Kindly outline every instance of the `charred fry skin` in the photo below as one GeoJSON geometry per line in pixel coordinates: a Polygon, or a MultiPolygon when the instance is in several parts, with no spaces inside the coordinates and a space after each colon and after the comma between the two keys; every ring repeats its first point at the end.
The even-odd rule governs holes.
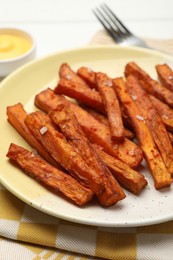
{"type": "Polygon", "coordinates": [[[172,92],[166,88],[160,85],[157,81],[153,79],[143,70],[135,63],[133,62],[131,62],[127,64],[125,68],[125,75],[127,76],[131,74],[133,75],[139,80],[143,87],[146,91],[147,92],[152,95],[163,101],[163,102],[167,104],[171,107],[173,107],[173,92],[172,92]]]}
{"type": "Polygon", "coordinates": [[[173,92],[173,70],[166,64],[162,64],[160,65],[156,65],[156,68],[159,79],[162,85],[168,89],[173,92]]]}
{"type": "Polygon", "coordinates": [[[17,104],[12,106],[8,106],[7,109],[7,114],[8,120],[10,123],[18,132],[36,151],[47,161],[55,166],[60,168],[60,166],[53,158],[44,148],[42,144],[38,141],[37,140],[32,133],[28,128],[25,122],[27,115],[26,111],[24,109],[23,105],[20,103],[17,104]]]}
{"type": "Polygon", "coordinates": [[[126,138],[124,142],[119,144],[120,145],[115,144],[113,148],[111,141],[109,128],[104,125],[100,123],[92,116],[86,111],[77,105],[67,100],[63,97],[55,94],[52,90],[48,89],[39,93],[35,98],[35,103],[37,107],[43,109],[46,113],[51,109],[55,109],[58,104],[68,104],[68,109],[71,109],[74,113],[78,121],[84,132],[90,141],[90,142],[95,143],[102,147],[106,152],[127,163],[130,167],[135,168],[139,166],[143,158],[142,150],[135,144],[126,138]]]}
{"type": "Polygon", "coordinates": [[[67,141],[63,135],[59,132],[57,130],[51,123],[49,123],[50,119],[47,115],[40,111],[37,111],[27,115],[26,122],[27,125],[39,142],[41,142],[44,147],[52,156],[58,163],[60,163],[63,168],[70,172],[71,175],[79,181],[83,185],[90,188],[94,192],[97,194],[101,193],[105,189],[101,179],[93,170],[89,168],[85,162],[77,152],[73,148],[67,141]]]}
{"type": "Polygon", "coordinates": [[[60,192],[68,198],[75,202],[76,204],[81,206],[84,205],[92,199],[93,195],[92,191],[84,187],[76,180],[69,175],[61,171],[48,163],[40,157],[36,155],[24,148],[15,144],[11,144],[7,153],[7,157],[14,161],[26,172],[31,176],[55,192],[60,192]]]}
{"type": "Polygon", "coordinates": [[[96,74],[96,80],[98,88],[98,90],[101,96],[107,115],[110,128],[111,137],[112,141],[123,142],[124,140],[124,128],[122,120],[120,106],[119,107],[119,102],[114,91],[112,87],[112,83],[106,75],[106,74],[100,72],[96,74]]]}
{"type": "Polygon", "coordinates": [[[122,103],[126,110],[126,112],[131,120],[132,121],[137,138],[144,153],[145,158],[152,174],[154,179],[154,184],[156,189],[159,189],[170,186],[172,179],[170,174],[167,170],[165,165],[155,145],[149,130],[140,111],[127,92],[127,91],[124,80],[121,78],[117,78],[113,80],[113,86],[121,103],[122,103]]]}
{"type": "Polygon", "coordinates": [[[169,137],[172,144],[173,146],[173,134],[170,132],[168,132],[169,137]]]}
{"type": "Polygon", "coordinates": [[[151,101],[157,110],[161,117],[168,131],[171,131],[169,132],[173,133],[173,109],[169,107],[169,106],[158,99],[151,95],[149,95],[149,97],[151,101]]]}
{"type": "Polygon", "coordinates": [[[73,80],[68,80],[63,78],[59,80],[57,87],[55,87],[54,92],[57,94],[62,94],[75,99],[85,105],[95,109],[96,110],[100,112],[105,113],[104,107],[100,96],[98,92],[96,91],[94,91],[87,86],[71,81],[73,80]]]}
{"type": "Polygon", "coordinates": [[[98,195],[98,199],[103,206],[110,206],[116,204],[117,202],[125,197],[125,195],[123,191],[115,179],[112,179],[111,173],[109,171],[102,163],[100,159],[95,152],[89,142],[78,122],[76,118],[72,112],[67,109],[69,108],[65,105],[59,105],[54,111],[50,111],[49,115],[54,122],[61,130],[67,140],[81,156],[85,161],[90,169],[94,170],[97,174],[101,178],[103,183],[104,183],[105,189],[102,193],[98,195]]]}
{"type": "Polygon", "coordinates": [[[166,167],[171,174],[173,174],[173,150],[171,142],[168,133],[164,124],[159,114],[150,100],[148,94],[142,88],[139,83],[139,82],[133,75],[129,75],[126,80],[127,91],[139,109],[146,121],[146,123],[151,133],[155,143],[159,151],[164,162],[166,167]]]}
{"type": "Polygon", "coordinates": [[[131,192],[135,194],[139,194],[142,190],[147,184],[147,181],[142,174],[132,169],[126,164],[119,160],[113,157],[106,153],[96,145],[93,145],[96,151],[103,161],[107,166],[110,170],[114,176],[122,186],[131,192]]]}

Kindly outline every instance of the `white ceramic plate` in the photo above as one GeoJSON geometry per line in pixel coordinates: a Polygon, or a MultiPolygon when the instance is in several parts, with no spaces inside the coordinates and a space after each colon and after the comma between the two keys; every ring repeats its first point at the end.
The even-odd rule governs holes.
{"type": "Polygon", "coordinates": [[[124,67],[127,62],[135,61],[155,78],[157,77],[154,66],[157,64],[166,62],[173,65],[173,57],[153,51],[135,48],[124,48],[113,46],[109,47],[92,47],[73,50],[55,54],[35,61],[26,65],[9,76],[1,83],[0,92],[0,97],[1,101],[0,106],[0,181],[6,188],[16,196],[30,205],[42,211],[54,216],[71,221],[91,225],[110,227],[123,227],[147,225],[168,221],[173,219],[173,192],[172,188],[159,191],[154,190],[153,181],[145,164],[141,171],[145,174],[149,184],[147,188],[138,196],[133,195],[126,191],[127,198],[111,208],[104,208],[95,202],[93,202],[82,208],[79,207],[52,193],[33,180],[16,167],[12,166],[6,156],[9,146],[11,142],[30,148],[10,124],[6,121],[6,106],[19,102],[23,103],[28,111],[32,111],[34,108],[33,101],[34,95],[42,89],[55,83],[58,76],[58,68],[64,62],[68,62],[71,67],[75,70],[81,66],[87,66],[97,71],[102,71],[113,77],[119,76],[123,76],[124,67]]]}

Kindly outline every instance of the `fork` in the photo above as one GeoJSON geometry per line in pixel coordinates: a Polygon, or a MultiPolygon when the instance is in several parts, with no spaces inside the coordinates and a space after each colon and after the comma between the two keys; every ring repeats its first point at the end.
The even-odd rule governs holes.
{"type": "Polygon", "coordinates": [[[109,34],[115,41],[118,44],[122,46],[129,46],[129,45],[133,46],[137,46],[146,48],[150,48],[143,40],[136,36],[126,27],[106,4],[102,4],[99,8],[96,8],[93,12],[98,20],[99,20],[109,34]]]}

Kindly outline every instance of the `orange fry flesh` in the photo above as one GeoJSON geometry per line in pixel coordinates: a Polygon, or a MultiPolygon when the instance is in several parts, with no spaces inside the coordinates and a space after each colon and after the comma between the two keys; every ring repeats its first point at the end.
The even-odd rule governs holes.
{"type": "Polygon", "coordinates": [[[160,64],[156,65],[156,70],[160,81],[162,85],[171,91],[173,91],[173,71],[167,64],[163,64],[159,65],[160,64]]]}
{"type": "Polygon", "coordinates": [[[117,78],[113,80],[113,86],[115,91],[121,102],[126,110],[126,112],[131,120],[138,140],[142,149],[144,153],[145,158],[150,170],[154,180],[154,184],[156,189],[159,189],[170,186],[172,179],[170,174],[167,170],[165,165],[155,145],[149,130],[146,124],[143,116],[142,116],[140,111],[127,92],[127,91],[124,80],[121,78],[117,78]]]}
{"type": "Polygon", "coordinates": [[[26,111],[24,109],[23,105],[20,103],[19,103],[12,106],[8,106],[7,109],[7,114],[8,120],[11,124],[26,141],[46,160],[50,163],[57,167],[61,167],[60,166],[53,158],[44,148],[42,144],[36,139],[32,133],[28,128],[25,122],[27,115],[26,111]]]}
{"type": "Polygon", "coordinates": [[[77,152],[73,148],[67,141],[63,135],[54,127],[49,123],[50,119],[47,115],[43,114],[40,110],[27,115],[26,122],[27,125],[37,139],[41,142],[44,147],[61,166],[65,169],[75,178],[81,183],[90,189],[97,194],[101,193],[105,189],[101,179],[93,170],[89,168],[85,162],[77,152]]]}
{"type": "Polygon", "coordinates": [[[112,86],[112,81],[108,78],[106,74],[102,73],[97,73],[96,76],[96,80],[98,88],[98,90],[101,96],[107,115],[110,128],[111,138],[113,141],[122,142],[124,141],[124,128],[122,120],[120,107],[119,102],[113,89],[111,86],[112,86]]]}
{"type": "Polygon", "coordinates": [[[145,119],[148,127],[151,133],[155,143],[168,170],[172,175],[173,173],[173,151],[172,144],[165,126],[159,114],[152,103],[147,93],[142,88],[139,83],[139,82],[133,75],[129,75],[126,80],[127,91],[132,98],[139,109],[142,113],[142,115],[145,119]]]}
{"type": "Polygon", "coordinates": [[[107,168],[103,166],[99,158],[93,149],[84,133],[83,133],[82,129],[78,123],[77,119],[71,111],[69,111],[67,106],[59,105],[57,108],[49,113],[50,116],[54,122],[61,130],[67,140],[81,156],[85,161],[90,168],[97,172],[98,176],[102,179],[103,183],[104,183],[105,189],[102,193],[97,196],[103,206],[110,206],[116,204],[119,200],[124,199],[125,195],[123,191],[115,179],[112,179],[111,173],[107,169],[107,168]]]}
{"type": "Polygon", "coordinates": [[[157,81],[153,79],[143,70],[135,63],[133,62],[131,62],[127,64],[125,68],[125,75],[127,76],[131,74],[133,75],[139,80],[143,87],[146,91],[147,92],[152,95],[163,101],[163,102],[167,104],[171,107],[173,107],[173,93],[168,89],[160,85],[157,81]]]}
{"type": "Polygon", "coordinates": [[[7,157],[14,161],[26,172],[33,177],[38,181],[45,185],[47,188],[51,188],[55,193],[60,192],[68,198],[75,202],[76,204],[81,206],[84,205],[92,199],[93,195],[92,191],[84,187],[76,180],[69,175],[61,171],[48,163],[40,157],[36,155],[24,148],[15,144],[11,144],[7,153],[7,157]]]}
{"type": "Polygon", "coordinates": [[[100,123],[92,116],[86,111],[77,105],[67,100],[63,97],[55,94],[52,90],[48,89],[41,92],[36,96],[35,100],[35,104],[40,108],[47,112],[51,109],[55,109],[58,104],[63,104],[64,102],[69,105],[67,107],[73,111],[78,121],[84,132],[90,141],[90,142],[95,143],[102,147],[108,153],[127,163],[130,167],[135,168],[139,166],[143,158],[142,150],[134,143],[126,138],[124,142],[117,145],[112,146],[110,135],[110,131],[108,127],[100,123]]]}

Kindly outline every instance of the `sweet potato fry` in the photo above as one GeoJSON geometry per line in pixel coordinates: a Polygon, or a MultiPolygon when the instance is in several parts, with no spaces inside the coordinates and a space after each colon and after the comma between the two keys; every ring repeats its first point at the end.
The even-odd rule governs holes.
{"type": "MultiPolygon", "coordinates": [[[[98,90],[98,88],[96,80],[96,72],[92,71],[93,79],[93,81],[95,77],[95,82],[93,82],[93,84],[96,86],[91,88],[92,82],[86,85],[81,83],[80,82],[79,80],[75,80],[76,75],[73,77],[62,77],[58,84],[55,88],[54,90],[56,94],[62,94],[75,99],[87,107],[89,107],[103,114],[106,114],[105,108],[99,93],[97,90],[98,90]]],[[[121,112],[124,125],[129,128],[130,127],[131,127],[130,121],[121,106],[121,112]]],[[[107,83],[111,85],[111,80],[109,77],[107,83]]],[[[88,68],[84,68],[85,72],[86,75],[88,70],[88,68]]],[[[89,82],[89,78],[88,77],[88,82],[89,82]]],[[[74,71],[73,74],[75,74],[74,71]]],[[[62,74],[65,75],[67,74],[62,74]]]]}
{"type": "Polygon", "coordinates": [[[142,86],[146,91],[147,92],[152,95],[163,101],[163,102],[167,104],[171,107],[173,107],[173,94],[171,91],[164,87],[160,85],[157,81],[153,79],[143,70],[135,63],[133,62],[131,62],[127,64],[125,68],[125,75],[127,76],[130,74],[134,75],[139,80],[142,85],[142,86]]]}
{"type": "Polygon", "coordinates": [[[45,150],[43,145],[38,141],[37,140],[32,133],[28,128],[25,122],[27,115],[26,111],[24,109],[23,105],[20,103],[19,103],[12,106],[8,106],[7,109],[7,114],[8,120],[11,124],[26,141],[46,160],[50,163],[59,168],[60,168],[60,166],[46,150],[45,150]]]}
{"type": "Polygon", "coordinates": [[[60,129],[68,141],[81,156],[85,161],[89,168],[96,172],[101,177],[105,187],[103,194],[98,194],[98,198],[103,206],[110,206],[116,204],[117,202],[125,197],[125,195],[123,191],[115,179],[113,180],[109,171],[103,164],[99,157],[98,157],[84,133],[77,120],[74,114],[69,110],[68,111],[68,106],[61,104],[54,110],[50,111],[49,115],[54,122],[60,129]],[[110,180],[111,177],[111,182],[110,180]]]}
{"type": "Polygon", "coordinates": [[[96,78],[96,74],[92,69],[85,67],[80,67],[77,71],[77,75],[81,77],[79,78],[82,78],[87,84],[88,86],[89,84],[90,88],[96,88],[97,90],[96,78]]]}
{"type": "Polygon", "coordinates": [[[147,181],[142,174],[130,168],[128,165],[106,153],[96,145],[93,144],[93,146],[100,157],[110,170],[120,184],[125,188],[131,192],[135,194],[139,194],[142,190],[147,184],[147,181]]]}
{"type": "Polygon", "coordinates": [[[96,110],[102,113],[105,113],[105,110],[100,96],[98,92],[96,91],[94,91],[87,86],[83,85],[81,85],[78,83],[63,78],[57,83],[59,84],[55,87],[54,92],[57,94],[62,94],[75,99],[83,104],[96,110]]]}
{"type": "Polygon", "coordinates": [[[86,86],[87,85],[85,81],[77,75],[67,63],[63,63],[60,67],[59,70],[59,74],[60,78],[65,78],[63,79],[71,80],[71,81],[76,83],[82,85],[86,86]]]}
{"type": "Polygon", "coordinates": [[[157,149],[154,142],[149,130],[145,122],[145,118],[141,115],[141,112],[133,101],[132,99],[127,92],[127,91],[124,80],[121,78],[117,78],[113,80],[113,87],[117,94],[119,98],[119,99],[125,108],[128,115],[130,117],[134,127],[135,132],[136,130],[136,135],[144,154],[146,160],[151,172],[154,179],[154,184],[156,189],[159,189],[170,186],[172,179],[170,173],[168,172],[160,154],[157,149]]]}
{"type": "Polygon", "coordinates": [[[172,144],[173,146],[173,134],[170,132],[168,132],[169,137],[172,144]]]}
{"type": "MultiPolygon", "coordinates": [[[[108,127],[109,127],[109,123],[107,117],[99,113],[92,109],[84,107],[84,109],[96,119],[96,120],[105,125],[108,127]]],[[[133,140],[135,137],[135,133],[131,130],[127,128],[124,128],[124,133],[125,137],[126,137],[131,140],[133,140]]]]}
{"type": "Polygon", "coordinates": [[[156,70],[160,81],[162,85],[168,89],[173,92],[173,70],[166,64],[162,64],[160,65],[156,65],[156,70]]]}
{"type": "Polygon", "coordinates": [[[172,132],[173,134],[173,109],[171,108],[166,104],[161,101],[155,97],[151,95],[149,95],[150,99],[160,115],[168,131],[172,132]]]}
{"type": "Polygon", "coordinates": [[[56,109],[57,105],[63,103],[71,105],[69,104],[71,104],[64,96],[58,95],[55,94],[54,91],[49,88],[47,89],[42,91],[35,96],[34,102],[37,107],[47,113],[48,113],[50,109],[52,109],[50,110],[56,109]]]}
{"type": "Polygon", "coordinates": [[[41,92],[36,96],[35,100],[35,104],[40,108],[47,112],[51,109],[55,109],[58,104],[63,104],[64,102],[69,105],[67,107],[73,111],[78,121],[84,132],[90,141],[90,142],[98,144],[100,146],[102,146],[105,151],[113,156],[114,156],[128,164],[130,167],[135,168],[139,166],[143,158],[142,150],[134,143],[126,138],[124,142],[118,145],[116,144],[112,145],[110,135],[110,131],[108,127],[100,123],[92,116],[86,111],[77,105],[69,101],[63,97],[55,94],[52,90],[48,89],[41,92]]]}
{"type": "Polygon", "coordinates": [[[47,115],[40,111],[31,113],[27,116],[25,121],[27,125],[39,142],[41,142],[44,147],[52,156],[58,163],[60,163],[63,168],[70,172],[71,175],[78,180],[82,184],[89,188],[98,195],[100,193],[104,190],[104,185],[103,185],[101,177],[97,175],[97,173],[88,167],[88,166],[78,153],[75,150],[67,141],[63,135],[50,123],[50,119],[47,115]]]}
{"type": "Polygon", "coordinates": [[[57,85],[54,90],[56,94],[63,94],[72,98],[74,98],[80,102],[81,102],[96,109],[98,111],[105,113],[104,107],[102,103],[101,99],[98,93],[91,90],[85,81],[79,76],[75,73],[67,63],[63,63],[60,67],[59,71],[60,79],[57,85]]]}
{"type": "Polygon", "coordinates": [[[96,120],[105,125],[108,127],[109,127],[109,123],[107,117],[107,116],[97,112],[97,111],[94,110],[85,106],[81,106],[81,107],[96,119],[96,120]]]}
{"type": "Polygon", "coordinates": [[[106,166],[106,165],[102,163],[102,167],[104,168],[105,166],[105,174],[103,180],[103,181],[106,185],[104,192],[103,192],[97,196],[101,204],[105,207],[113,206],[114,205],[119,201],[125,198],[125,194],[121,188],[120,187],[118,183],[113,176],[109,170],[106,166]]]}
{"type": "Polygon", "coordinates": [[[36,155],[24,148],[15,144],[11,144],[7,153],[7,157],[16,162],[24,171],[24,172],[28,174],[43,184],[48,188],[52,189],[56,193],[61,193],[71,200],[75,202],[76,204],[81,206],[84,205],[91,200],[94,195],[92,191],[87,188],[83,187],[80,183],[69,175],[61,171],[48,163],[40,157],[36,155]]]}
{"type": "Polygon", "coordinates": [[[61,104],[56,107],[56,109],[52,110],[49,111],[49,116],[52,120],[58,127],[65,137],[68,142],[70,143],[86,162],[88,166],[97,171],[100,176],[103,176],[103,173],[98,162],[97,156],[94,152],[88,139],[84,133],[75,116],[72,111],[67,107],[69,106],[65,104],[61,104]]]}
{"type": "Polygon", "coordinates": [[[155,143],[165,164],[165,165],[169,172],[173,175],[173,148],[167,131],[165,125],[156,109],[152,103],[147,93],[143,89],[140,85],[138,80],[132,75],[129,75],[126,80],[127,91],[132,98],[142,114],[146,121],[146,123],[151,133],[155,143]]]}
{"type": "Polygon", "coordinates": [[[102,99],[107,115],[110,128],[111,139],[116,142],[123,142],[124,140],[125,135],[124,134],[124,126],[122,120],[120,107],[119,102],[113,89],[110,85],[110,81],[112,85],[112,83],[109,79],[106,74],[100,72],[96,74],[96,80],[98,88],[98,90],[102,99]]]}

